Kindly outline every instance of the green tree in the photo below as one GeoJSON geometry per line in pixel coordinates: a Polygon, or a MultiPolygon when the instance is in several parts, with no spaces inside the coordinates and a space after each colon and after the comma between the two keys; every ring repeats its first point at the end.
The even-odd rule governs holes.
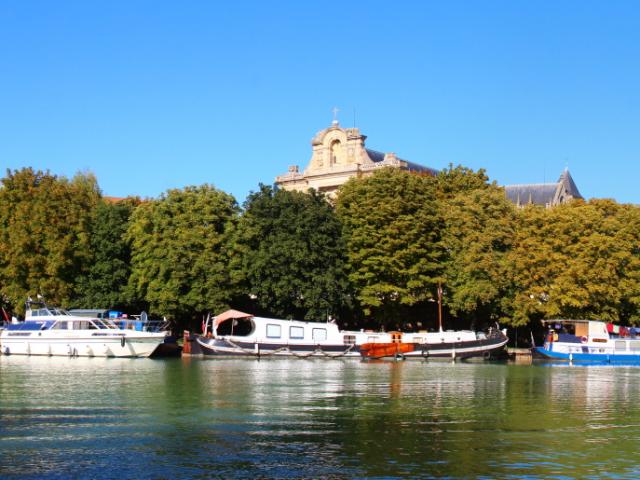
{"type": "Polygon", "coordinates": [[[447,253],[444,262],[446,267],[445,276],[445,287],[447,292],[444,301],[453,314],[482,322],[491,320],[508,321],[505,317],[505,311],[509,309],[508,296],[512,290],[511,267],[509,256],[515,234],[516,220],[515,208],[505,196],[504,190],[497,186],[486,185],[469,191],[462,191],[441,203],[446,225],[443,236],[443,244],[447,253]]]}
{"type": "Polygon", "coordinates": [[[2,237],[0,244],[0,273],[2,293],[19,312],[23,312],[23,302],[30,295],[41,293],[50,302],[67,306],[73,297],[76,278],[82,274],[91,258],[89,237],[92,219],[100,193],[95,177],[90,174],[78,174],[72,180],[28,168],[8,172],[0,189],[0,233],[2,237]]]}
{"type": "MultiPolygon", "coordinates": [[[[438,197],[448,199],[452,198],[466,192],[470,192],[489,188],[489,178],[486,174],[484,169],[480,169],[476,171],[460,165],[456,166],[449,164],[449,167],[439,172],[434,179],[438,197]]],[[[490,185],[496,186],[495,183],[490,185]]]]}
{"type": "Polygon", "coordinates": [[[348,301],[348,286],[345,269],[344,244],[341,234],[341,227],[332,207],[321,194],[314,191],[307,193],[278,190],[261,184],[259,191],[251,194],[246,200],[235,238],[235,265],[238,287],[253,298],[258,308],[267,314],[287,318],[301,318],[318,321],[326,320],[328,315],[337,316],[340,310],[348,301]]]}
{"type": "Polygon", "coordinates": [[[176,320],[188,320],[208,311],[218,311],[227,307],[231,293],[229,284],[230,278],[225,248],[228,229],[236,219],[238,209],[235,198],[209,185],[170,190],[158,199],[142,202],[133,212],[125,239],[131,243],[131,268],[130,285],[135,295],[148,301],[152,312],[176,320]]]}
{"type": "Polygon", "coordinates": [[[86,273],[78,278],[77,289],[77,297],[74,303],[77,307],[92,308],[113,308],[124,309],[134,307],[142,308],[141,302],[133,297],[127,287],[130,274],[131,251],[130,242],[125,239],[130,217],[136,207],[140,204],[140,200],[136,198],[128,198],[116,203],[102,201],[97,205],[91,230],[90,242],[92,259],[86,273]]]}
{"type": "Polygon", "coordinates": [[[639,261],[640,219],[638,207],[619,205],[609,200],[593,200],[588,203],[576,201],[550,209],[531,207],[521,210],[519,217],[519,224],[512,254],[516,292],[513,302],[514,322],[517,325],[543,318],[575,318],[598,319],[615,322],[639,322],[639,261]]]}
{"type": "Polygon", "coordinates": [[[434,298],[437,283],[442,280],[442,250],[440,242],[443,226],[443,220],[436,199],[436,189],[433,177],[417,175],[396,169],[381,169],[369,177],[349,180],[340,190],[337,202],[337,213],[343,225],[349,264],[349,276],[365,314],[373,316],[379,326],[400,321],[407,307],[434,298]]]}

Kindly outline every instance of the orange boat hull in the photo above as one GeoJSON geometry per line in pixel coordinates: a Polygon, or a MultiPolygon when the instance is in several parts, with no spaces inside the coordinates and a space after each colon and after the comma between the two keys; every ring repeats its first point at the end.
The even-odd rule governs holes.
{"type": "Polygon", "coordinates": [[[360,346],[361,356],[369,358],[374,358],[391,357],[414,351],[414,344],[406,343],[365,343],[360,346]]]}

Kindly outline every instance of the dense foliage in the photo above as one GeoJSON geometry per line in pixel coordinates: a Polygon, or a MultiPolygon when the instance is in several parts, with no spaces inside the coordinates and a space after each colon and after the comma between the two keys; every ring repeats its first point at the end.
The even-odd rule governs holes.
{"type": "Polygon", "coordinates": [[[277,317],[302,318],[319,321],[335,316],[349,302],[344,253],[345,249],[339,222],[332,208],[322,195],[314,192],[308,194],[274,189],[267,186],[262,186],[258,192],[250,194],[244,206],[245,210],[239,222],[235,238],[234,271],[239,290],[249,296],[263,313],[277,317]]]}
{"type": "Polygon", "coordinates": [[[141,202],[134,197],[115,202],[101,200],[97,205],[90,233],[90,249],[91,257],[86,271],[77,277],[77,297],[73,306],[84,308],[115,308],[119,309],[134,308],[141,311],[144,302],[133,295],[128,287],[128,283],[131,272],[131,253],[130,242],[125,237],[130,217],[135,209],[141,202]]]}
{"type": "Polygon", "coordinates": [[[416,175],[394,169],[377,170],[372,176],[362,179],[351,179],[341,188],[337,203],[337,212],[343,226],[349,264],[349,276],[365,315],[372,315],[380,325],[399,320],[405,306],[411,306],[434,297],[442,274],[441,258],[443,254],[440,240],[443,228],[443,219],[437,206],[435,184],[430,177],[416,175]]]}
{"type": "Polygon", "coordinates": [[[443,242],[446,252],[444,282],[446,288],[445,303],[454,315],[467,317],[475,323],[483,323],[508,320],[505,314],[508,309],[507,298],[512,289],[511,267],[508,253],[511,249],[515,232],[516,211],[513,206],[506,198],[504,192],[501,188],[485,183],[467,184],[468,191],[461,186],[460,190],[452,192],[440,201],[445,223],[443,242]]]}
{"type": "Polygon", "coordinates": [[[8,299],[16,311],[22,311],[24,302],[28,296],[44,295],[53,302],[68,305],[73,299],[76,277],[85,270],[91,257],[90,233],[93,218],[100,195],[94,176],[79,174],[71,180],[28,168],[18,171],[8,171],[0,189],[0,286],[2,295],[8,299]]]}
{"type": "Polygon", "coordinates": [[[126,237],[131,244],[131,275],[129,282],[135,295],[149,302],[151,311],[164,315],[171,319],[188,319],[208,311],[218,311],[227,307],[230,299],[230,277],[225,250],[229,225],[235,221],[238,211],[237,205],[233,197],[208,185],[170,190],[158,199],[144,202],[137,207],[131,218],[126,237]]]}
{"type": "Polygon", "coordinates": [[[389,169],[380,170],[367,177],[351,180],[342,187],[334,205],[318,193],[288,192],[265,186],[248,196],[242,212],[233,197],[208,185],[171,190],[156,199],[104,202],[94,176],[80,173],[71,180],[28,168],[7,172],[0,185],[0,307],[19,314],[26,298],[41,293],[49,302],[68,307],[117,308],[136,314],[143,306],[153,313],[187,323],[229,307],[242,308],[258,314],[323,321],[330,315],[353,327],[434,326],[437,285],[443,285],[445,311],[450,322],[457,318],[468,325],[497,321],[511,326],[536,325],[542,318],[565,317],[600,319],[627,324],[640,324],[640,208],[608,200],[576,201],[550,209],[539,207],[516,208],[506,199],[503,189],[490,182],[484,171],[450,166],[435,177],[389,169]]]}
{"type": "Polygon", "coordinates": [[[593,200],[588,203],[574,202],[551,209],[527,208],[519,212],[514,246],[510,253],[513,264],[512,276],[516,286],[515,295],[511,302],[513,310],[513,325],[524,325],[535,319],[559,317],[597,319],[634,324],[640,322],[640,208],[628,205],[620,205],[608,200],[593,200]]]}

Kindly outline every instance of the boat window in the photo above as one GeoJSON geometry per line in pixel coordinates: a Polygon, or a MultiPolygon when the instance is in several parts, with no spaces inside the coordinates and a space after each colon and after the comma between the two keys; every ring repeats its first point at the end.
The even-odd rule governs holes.
{"type": "Polygon", "coordinates": [[[622,340],[623,341],[615,341],[615,350],[626,350],[626,341],[622,340]]]}
{"type": "Polygon", "coordinates": [[[34,317],[39,316],[39,312],[38,310],[34,310],[31,312],[31,316],[34,317]]]}
{"type": "Polygon", "coordinates": [[[375,343],[377,341],[378,337],[376,336],[369,336],[367,339],[367,343],[375,343]]]}
{"type": "Polygon", "coordinates": [[[266,329],[266,336],[269,338],[280,338],[281,336],[281,326],[279,325],[271,324],[267,324],[266,329]]]}
{"type": "Polygon", "coordinates": [[[313,340],[318,341],[325,341],[327,338],[327,330],[323,328],[314,328],[312,331],[312,336],[313,340]]]}
{"type": "Polygon", "coordinates": [[[425,339],[422,337],[414,337],[413,342],[413,343],[417,343],[421,344],[425,342],[425,339]]]}
{"type": "Polygon", "coordinates": [[[343,340],[344,344],[347,345],[354,345],[356,342],[356,336],[354,335],[344,335],[343,340]]]}
{"type": "Polygon", "coordinates": [[[631,341],[629,342],[630,350],[636,352],[640,351],[640,341],[631,341]]]}
{"type": "Polygon", "coordinates": [[[28,322],[24,322],[16,324],[11,324],[7,325],[6,329],[9,330],[35,331],[40,330],[45,322],[39,321],[30,321],[28,322]]]}
{"type": "Polygon", "coordinates": [[[54,330],[67,330],[68,328],[68,322],[66,321],[59,321],[55,323],[51,329],[54,330]]]}
{"type": "Polygon", "coordinates": [[[303,327],[295,326],[291,326],[290,328],[289,337],[292,339],[304,339],[304,329],[303,327]]]}

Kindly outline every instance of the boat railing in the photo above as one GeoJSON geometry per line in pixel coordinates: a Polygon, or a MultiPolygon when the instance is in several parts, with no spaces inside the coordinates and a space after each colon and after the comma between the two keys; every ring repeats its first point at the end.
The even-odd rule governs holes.
{"type": "Polygon", "coordinates": [[[486,333],[486,338],[490,339],[495,338],[499,338],[504,336],[503,332],[500,329],[497,325],[494,327],[489,327],[486,333]]]}
{"type": "Polygon", "coordinates": [[[162,332],[169,331],[171,328],[170,322],[163,320],[149,320],[145,321],[137,319],[111,319],[116,326],[122,329],[140,331],[157,333],[162,332]]]}

